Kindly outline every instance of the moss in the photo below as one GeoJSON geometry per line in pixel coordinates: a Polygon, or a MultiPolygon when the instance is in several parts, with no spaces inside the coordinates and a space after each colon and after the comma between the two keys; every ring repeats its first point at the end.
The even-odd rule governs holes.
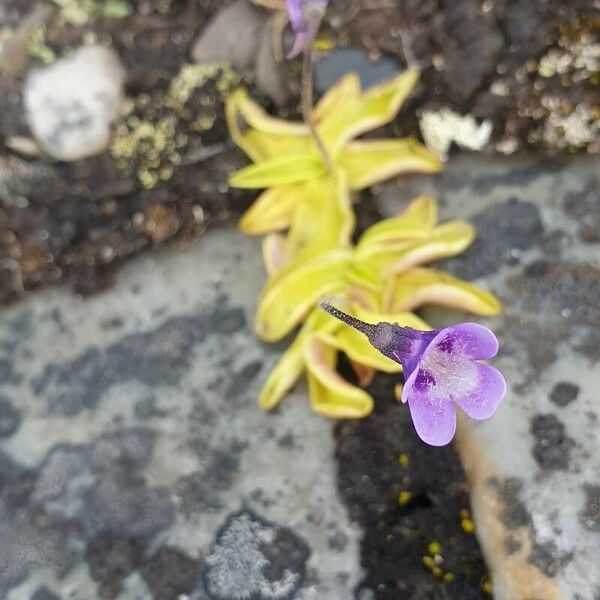
{"type": "Polygon", "coordinates": [[[111,153],[121,173],[127,176],[135,176],[143,188],[148,189],[170,179],[174,174],[193,144],[202,144],[203,137],[210,133],[218,122],[224,98],[239,82],[239,77],[230,67],[220,64],[208,65],[184,65],[171,82],[166,92],[162,90],[149,94],[140,94],[132,101],[127,113],[117,126],[111,147],[111,153]]]}

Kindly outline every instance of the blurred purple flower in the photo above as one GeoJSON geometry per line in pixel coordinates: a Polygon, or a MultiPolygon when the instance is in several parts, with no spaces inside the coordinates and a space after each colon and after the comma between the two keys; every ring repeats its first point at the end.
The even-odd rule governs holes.
{"type": "Polygon", "coordinates": [[[318,31],[319,26],[324,15],[329,0],[286,0],[287,9],[292,27],[295,33],[295,37],[293,45],[287,56],[288,60],[294,58],[300,54],[303,50],[307,50],[311,48],[318,31]]]}
{"type": "Polygon", "coordinates": [[[456,416],[454,404],[458,405],[467,415],[476,420],[488,419],[494,413],[506,393],[506,384],[503,376],[497,369],[477,361],[493,358],[498,352],[498,341],[490,330],[478,324],[466,323],[431,331],[421,331],[389,323],[367,324],[325,303],[321,307],[332,315],[366,335],[372,345],[386,356],[402,365],[405,379],[402,401],[408,403],[415,428],[420,438],[430,445],[441,446],[450,442],[456,430],[456,416]]]}

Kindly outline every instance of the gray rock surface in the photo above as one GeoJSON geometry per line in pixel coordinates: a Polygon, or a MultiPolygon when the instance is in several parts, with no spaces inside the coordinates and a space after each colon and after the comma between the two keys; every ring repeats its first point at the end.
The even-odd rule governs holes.
{"type": "MultiPolygon", "coordinates": [[[[349,519],[337,493],[332,424],[310,412],[304,384],[297,388],[274,415],[263,413],[254,405],[261,382],[279,355],[279,347],[259,344],[251,332],[251,319],[263,278],[259,244],[230,228],[212,231],[187,250],[157,254],[129,264],[112,290],[85,301],[60,290],[40,293],[2,313],[0,339],[0,597],[15,600],[66,598],[170,599],[182,596],[200,600],[239,597],[347,600],[362,579],[358,550],[361,532],[349,519]]],[[[506,159],[461,155],[439,177],[409,177],[377,188],[373,200],[384,215],[396,214],[414,196],[424,191],[439,197],[443,218],[468,218],[477,226],[478,238],[465,255],[446,262],[445,268],[494,290],[506,304],[503,316],[486,322],[499,333],[502,351],[496,363],[508,377],[509,396],[489,423],[460,422],[457,444],[470,481],[476,530],[493,577],[495,598],[502,600],[595,600],[598,595],[600,542],[599,325],[599,219],[598,176],[593,161],[583,158],[551,162],[521,157],[506,159]]],[[[428,308],[426,317],[438,322],[462,320],[463,315],[428,308]]]]}
{"type": "Polygon", "coordinates": [[[357,529],[351,525],[337,494],[333,453],[332,423],[312,415],[302,387],[291,396],[278,414],[264,414],[255,404],[261,380],[277,358],[278,350],[257,343],[251,330],[251,317],[263,278],[259,244],[232,229],[213,231],[186,252],[165,254],[137,261],[124,270],[115,289],[85,301],[64,291],[46,292],[4,312],[0,328],[0,361],[3,383],[0,410],[0,596],[9,600],[29,600],[35,593],[86,600],[109,597],[169,600],[178,597],[222,599],[349,598],[360,577],[357,529]],[[328,542],[336,533],[348,542],[333,549],[328,542]]]}
{"type": "MultiPolygon", "coordinates": [[[[437,178],[414,178],[399,185],[383,185],[377,195],[379,207],[386,214],[395,214],[409,197],[425,191],[440,199],[443,218],[468,218],[477,228],[477,240],[465,254],[446,263],[450,271],[494,290],[506,306],[503,316],[487,323],[498,333],[502,352],[494,364],[504,372],[509,386],[508,396],[494,417],[483,424],[462,420],[457,445],[472,486],[472,501],[478,534],[494,579],[495,598],[499,600],[543,599],[590,600],[600,597],[600,401],[597,393],[600,386],[600,313],[598,300],[600,296],[600,190],[597,162],[584,157],[568,161],[547,161],[532,158],[492,159],[477,155],[464,155],[450,162],[449,168],[437,178]]],[[[432,320],[462,320],[462,316],[430,311],[432,320]]]]}
{"type": "Polygon", "coordinates": [[[110,126],[118,117],[123,99],[123,86],[126,74],[125,69],[114,50],[101,46],[86,46],[78,49],[70,56],[29,74],[24,85],[24,101],[29,127],[40,145],[53,158],[66,161],[74,161],[100,153],[108,147],[110,136],[110,126]]]}
{"type": "Polygon", "coordinates": [[[323,94],[346,74],[353,72],[358,73],[361,83],[361,87],[365,89],[384,82],[396,76],[400,70],[398,63],[390,57],[382,56],[372,61],[367,52],[353,48],[342,48],[318,58],[315,67],[315,88],[319,94],[323,94]]]}

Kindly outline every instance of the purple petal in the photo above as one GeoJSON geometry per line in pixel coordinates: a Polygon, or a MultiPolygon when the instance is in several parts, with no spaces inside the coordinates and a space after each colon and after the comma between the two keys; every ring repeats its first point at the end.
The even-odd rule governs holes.
{"type": "Polygon", "coordinates": [[[455,397],[454,400],[470,418],[481,420],[489,418],[496,410],[503,398],[506,392],[506,383],[502,374],[495,368],[487,365],[474,363],[478,372],[479,382],[478,386],[472,391],[462,396],[455,397]]]}
{"type": "Polygon", "coordinates": [[[286,0],[287,9],[291,24],[294,30],[297,31],[302,30],[304,26],[301,5],[301,0],[286,0]]]}
{"type": "Polygon", "coordinates": [[[464,323],[443,329],[433,341],[428,349],[436,348],[448,353],[461,354],[472,359],[481,360],[492,358],[497,354],[499,345],[496,337],[490,330],[483,326],[476,323],[464,323]]]}
{"type": "Polygon", "coordinates": [[[448,444],[453,438],[456,428],[456,414],[452,402],[445,400],[433,400],[430,392],[432,385],[435,386],[435,381],[431,374],[421,369],[416,369],[406,382],[402,395],[402,400],[408,402],[414,426],[420,438],[425,442],[433,446],[442,446],[448,444]]]}
{"type": "Polygon", "coordinates": [[[294,42],[292,47],[286,56],[287,59],[292,59],[298,56],[302,52],[309,42],[307,33],[300,32],[295,35],[294,42]]]}

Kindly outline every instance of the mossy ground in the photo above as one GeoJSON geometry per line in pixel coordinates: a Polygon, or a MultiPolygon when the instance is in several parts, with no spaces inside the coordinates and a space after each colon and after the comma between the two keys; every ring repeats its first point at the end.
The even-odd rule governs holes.
{"type": "MultiPolygon", "coordinates": [[[[52,62],[82,44],[100,43],[115,47],[127,68],[127,108],[116,126],[110,150],[96,158],[68,165],[27,159],[20,163],[12,142],[28,137],[20,97],[22,78],[0,77],[0,133],[4,146],[1,157],[17,174],[9,187],[20,192],[3,198],[0,231],[0,301],[15,300],[28,290],[62,281],[70,282],[78,291],[88,293],[107,285],[120,262],[146,249],[175,240],[191,240],[212,224],[234,219],[252,201],[252,194],[228,189],[227,177],[245,158],[228,144],[221,98],[238,83],[240,75],[220,66],[200,68],[189,63],[192,44],[207,22],[224,3],[220,0],[59,0],[53,19],[33,33],[28,50],[34,65],[52,62]]],[[[411,1],[374,11],[367,0],[360,0],[347,12],[344,0],[332,1],[322,36],[332,47],[350,44],[367,49],[373,57],[383,52],[405,63],[399,31],[407,29],[416,56],[425,66],[421,85],[387,133],[395,136],[418,132],[418,110],[443,106],[494,121],[493,143],[505,150],[533,146],[547,151],[599,150],[590,137],[590,125],[598,116],[592,88],[597,81],[597,59],[593,53],[598,18],[579,0],[523,3],[517,0],[448,2],[444,0],[411,1]]],[[[4,40],[36,4],[33,0],[0,0],[5,16],[0,38],[4,40]]],[[[297,114],[295,103],[281,110],[286,117],[297,114]]],[[[252,88],[252,75],[244,80],[252,88]]]]}

